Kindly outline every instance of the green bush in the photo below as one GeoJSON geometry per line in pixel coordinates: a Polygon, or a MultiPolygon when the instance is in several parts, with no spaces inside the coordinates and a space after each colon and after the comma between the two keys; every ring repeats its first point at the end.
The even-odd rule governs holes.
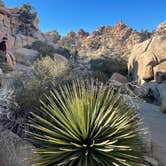
{"type": "Polygon", "coordinates": [[[59,53],[58,54],[62,55],[68,59],[71,57],[71,51],[68,49],[64,47],[59,47],[55,49],[55,53],[59,53]]]}
{"type": "Polygon", "coordinates": [[[27,3],[25,4],[20,8],[19,13],[19,20],[22,22],[20,26],[19,27],[19,31],[23,32],[25,35],[29,35],[29,33],[31,30],[37,28],[35,27],[34,27],[33,23],[35,19],[37,16],[37,14],[33,7],[32,7],[30,3],[27,3]]]}
{"type": "Polygon", "coordinates": [[[137,113],[124,102],[121,97],[110,88],[106,87],[99,83],[83,80],[85,81],[73,81],[72,83],[62,86],[56,90],[52,91],[48,97],[46,102],[42,102],[42,106],[36,113],[32,113],[32,116],[28,125],[33,129],[32,132],[28,132],[30,140],[38,147],[34,152],[38,154],[40,158],[34,158],[33,161],[34,165],[41,165],[48,166],[52,165],[75,166],[123,166],[144,166],[144,153],[145,147],[142,141],[142,131],[139,125],[139,121],[137,113]]]}
{"type": "Polygon", "coordinates": [[[55,51],[54,47],[53,47],[46,42],[40,41],[36,41],[31,44],[33,45],[25,46],[25,47],[29,49],[33,49],[38,51],[40,56],[40,58],[48,56],[53,57],[53,55],[55,52],[55,51]]]}
{"type": "Polygon", "coordinates": [[[29,111],[27,112],[33,111],[34,107],[38,107],[40,106],[40,102],[39,101],[42,97],[44,93],[47,94],[52,88],[61,83],[65,76],[65,75],[69,68],[69,66],[66,61],[64,61],[61,59],[53,59],[49,57],[45,57],[36,61],[33,66],[32,74],[23,76],[24,75],[19,75],[15,77],[14,86],[15,90],[16,88],[15,95],[16,101],[19,105],[21,109],[22,110],[26,112],[29,111]]]}
{"type": "Polygon", "coordinates": [[[53,55],[56,53],[61,55],[67,58],[68,59],[70,58],[71,54],[70,50],[66,48],[62,47],[55,48],[47,43],[47,42],[40,41],[36,41],[31,44],[32,45],[25,46],[26,48],[31,49],[37,50],[39,52],[40,58],[44,57],[49,56],[53,58],[53,55]]]}
{"type": "Polygon", "coordinates": [[[125,60],[126,59],[120,56],[116,55],[109,58],[107,57],[104,57],[104,56],[99,59],[95,59],[91,60],[91,68],[94,73],[103,73],[103,75],[104,75],[109,79],[113,73],[117,72],[124,75],[127,75],[127,61],[125,60]]]}

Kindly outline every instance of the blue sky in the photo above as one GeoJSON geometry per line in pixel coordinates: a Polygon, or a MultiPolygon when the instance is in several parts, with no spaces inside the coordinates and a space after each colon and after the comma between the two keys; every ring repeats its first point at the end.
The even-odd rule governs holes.
{"type": "Polygon", "coordinates": [[[39,26],[42,31],[46,32],[54,29],[58,31],[62,36],[71,30],[76,31],[81,28],[85,29],[85,30],[90,32],[99,26],[104,25],[113,25],[120,20],[123,20],[126,24],[139,31],[142,29],[147,29],[150,31],[154,30],[158,24],[166,20],[166,0],[4,0],[7,7],[19,6],[27,2],[29,2],[34,6],[37,11],[39,16],[40,22],[39,26]]]}

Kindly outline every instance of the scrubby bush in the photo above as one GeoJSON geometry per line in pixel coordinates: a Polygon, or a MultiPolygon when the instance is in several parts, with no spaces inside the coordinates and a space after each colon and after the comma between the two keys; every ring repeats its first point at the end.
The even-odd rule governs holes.
{"type": "Polygon", "coordinates": [[[59,47],[55,49],[55,53],[59,53],[58,54],[62,55],[68,59],[71,57],[71,51],[68,49],[64,47],[59,47]]]}
{"type": "Polygon", "coordinates": [[[119,166],[125,165],[132,166],[144,166],[144,153],[145,147],[142,140],[142,131],[139,125],[139,119],[137,113],[123,101],[121,97],[110,88],[104,86],[98,82],[80,80],[82,81],[73,81],[72,83],[62,86],[57,90],[52,91],[48,97],[46,102],[42,102],[42,107],[35,113],[33,113],[28,125],[33,129],[29,134],[30,140],[38,147],[35,151],[40,157],[33,160],[34,165],[43,165],[47,166],[54,165],[73,166],[77,165],[84,166],[112,166],[110,165],[119,166]]]}
{"type": "Polygon", "coordinates": [[[23,23],[19,26],[19,30],[23,32],[25,35],[29,35],[29,33],[32,29],[36,29],[35,28],[33,24],[34,21],[37,16],[37,14],[33,7],[32,7],[30,3],[27,3],[25,4],[20,8],[19,13],[19,20],[23,23]]]}
{"type": "Polygon", "coordinates": [[[71,54],[70,50],[64,47],[61,47],[55,48],[47,43],[47,42],[40,41],[36,41],[31,44],[32,45],[25,46],[26,48],[31,49],[37,50],[39,52],[40,58],[44,57],[49,56],[53,58],[53,55],[56,53],[61,55],[67,58],[68,59],[70,58],[71,54]]]}
{"type": "Polygon", "coordinates": [[[53,59],[49,57],[45,57],[36,61],[33,66],[32,73],[28,76],[24,76],[25,80],[24,81],[22,75],[17,75],[19,76],[15,77],[14,86],[16,90],[16,100],[20,107],[23,111],[31,111],[36,107],[40,107],[40,102],[38,101],[42,98],[43,94],[47,94],[50,90],[58,84],[60,84],[63,79],[64,79],[65,75],[69,68],[69,66],[66,61],[63,61],[63,60],[59,58],[53,59]]]}
{"type": "Polygon", "coordinates": [[[55,51],[54,47],[53,47],[46,42],[40,41],[36,41],[31,44],[32,45],[25,46],[26,48],[31,49],[37,50],[39,52],[40,58],[48,56],[53,57],[53,55],[55,52],[55,51]]]}
{"type": "Polygon", "coordinates": [[[98,59],[95,59],[91,60],[91,68],[94,73],[103,73],[103,75],[104,75],[109,79],[113,73],[117,72],[121,74],[126,75],[127,73],[127,63],[126,59],[120,56],[116,55],[115,56],[109,57],[100,56],[102,57],[98,59]]]}

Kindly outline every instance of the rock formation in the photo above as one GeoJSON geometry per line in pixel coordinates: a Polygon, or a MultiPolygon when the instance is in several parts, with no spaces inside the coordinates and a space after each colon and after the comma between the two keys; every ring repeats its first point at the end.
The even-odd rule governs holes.
{"type": "Polygon", "coordinates": [[[136,80],[141,83],[143,83],[147,81],[154,80],[157,82],[161,82],[165,80],[166,80],[166,32],[165,34],[166,28],[165,23],[161,23],[163,24],[159,25],[154,35],[149,39],[139,44],[135,45],[133,49],[129,58],[128,64],[129,74],[132,80],[136,80]]]}
{"type": "Polygon", "coordinates": [[[28,35],[23,34],[20,30],[20,26],[23,24],[19,17],[19,15],[20,7],[12,8],[7,8],[2,4],[0,4],[0,38],[2,38],[4,36],[8,37],[8,45],[9,49],[13,48],[17,48],[22,47],[26,45],[30,44],[35,40],[41,40],[41,33],[38,29],[38,23],[39,19],[36,17],[32,23],[33,27],[34,27],[28,35]],[[36,36],[40,36],[40,38],[36,38],[36,36]],[[35,34],[38,33],[38,35],[35,34]]]}
{"type": "MultiPolygon", "coordinates": [[[[114,56],[122,56],[128,58],[128,68],[130,81],[136,81],[144,84],[144,87],[139,86],[132,91],[137,97],[142,98],[149,92],[151,92],[155,101],[154,103],[160,104],[161,112],[166,112],[166,73],[166,21],[157,27],[155,33],[150,33],[146,30],[139,32],[137,32],[121,21],[113,26],[102,26],[90,33],[86,32],[82,29],[77,32],[70,31],[66,36],[60,36],[56,30],[45,33],[42,33],[38,28],[39,19],[36,17],[32,23],[34,28],[26,35],[21,32],[19,28],[22,23],[19,17],[20,8],[6,8],[0,0],[0,38],[7,35],[9,48],[16,58],[16,71],[8,73],[3,73],[0,68],[0,84],[4,78],[2,78],[4,74],[6,79],[9,83],[9,78],[14,79],[16,72],[31,73],[32,68],[31,66],[39,56],[39,52],[31,49],[23,48],[24,46],[29,45],[38,40],[43,41],[50,45],[56,49],[58,48],[67,49],[69,56],[65,56],[69,58],[73,50],[78,52],[79,57],[77,63],[72,66],[73,67],[68,77],[71,78],[78,76],[87,77],[92,73],[89,61],[92,59],[102,57],[106,57],[110,59],[114,56]],[[148,90],[144,91],[145,87],[148,90]]],[[[116,84],[117,87],[126,84],[130,84],[125,76],[123,76],[118,73],[114,73],[110,80],[116,84]]],[[[62,54],[62,50],[57,54],[53,54],[54,59],[59,60],[63,60],[67,65],[69,62],[62,54]]],[[[2,161],[6,161],[6,153],[2,148],[2,161]]],[[[141,102],[141,110],[147,110],[147,106],[145,109],[141,102]]],[[[21,154],[19,148],[17,154],[21,154]]],[[[17,146],[20,148],[23,144],[17,146]]],[[[150,113],[148,111],[148,119],[150,113]]],[[[125,93],[129,96],[131,94],[125,93]]],[[[12,133],[9,132],[13,138],[12,133]]],[[[116,65],[118,69],[120,67],[116,65]]],[[[22,156],[17,158],[22,158],[22,156]]],[[[1,142],[3,146],[3,142],[1,142]]]]}

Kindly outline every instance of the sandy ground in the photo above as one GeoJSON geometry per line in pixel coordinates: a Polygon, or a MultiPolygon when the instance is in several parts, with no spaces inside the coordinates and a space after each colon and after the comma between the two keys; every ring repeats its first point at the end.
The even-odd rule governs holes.
{"type": "Polygon", "coordinates": [[[153,153],[156,159],[160,161],[162,166],[166,166],[166,114],[164,114],[159,111],[159,107],[151,104],[146,103],[142,104],[143,103],[139,104],[139,109],[145,125],[148,128],[149,132],[150,137],[151,135],[153,148],[153,153]]]}

